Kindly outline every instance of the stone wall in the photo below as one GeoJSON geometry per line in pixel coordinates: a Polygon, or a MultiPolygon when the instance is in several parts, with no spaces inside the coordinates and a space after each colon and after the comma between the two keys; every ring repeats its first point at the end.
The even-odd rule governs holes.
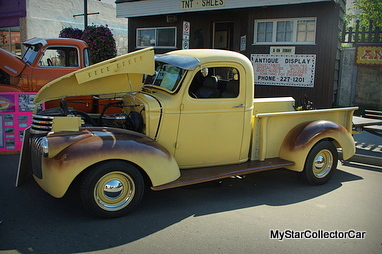
{"type": "Polygon", "coordinates": [[[344,106],[349,106],[353,105],[353,103],[356,81],[356,66],[354,65],[356,49],[354,48],[343,48],[341,52],[340,65],[340,69],[337,100],[337,105],[344,106]]]}
{"type": "MultiPolygon", "coordinates": [[[[57,37],[63,28],[68,27],[78,28],[82,30],[84,29],[84,17],[82,16],[73,17],[73,15],[84,13],[84,2],[81,0],[29,0],[27,2],[26,33],[23,37],[28,38],[37,37],[48,38],[57,37]]],[[[108,25],[108,26],[113,34],[117,45],[117,54],[119,55],[127,53],[128,34],[127,31],[127,19],[123,18],[116,18],[116,12],[115,5],[94,0],[88,0],[88,13],[92,13],[99,12],[99,14],[93,15],[88,15],[88,25],[108,25]]]]}
{"type": "Polygon", "coordinates": [[[357,83],[355,92],[354,101],[357,105],[367,105],[374,106],[382,110],[382,66],[369,66],[361,65],[357,67],[357,83]]]}
{"type": "Polygon", "coordinates": [[[356,48],[344,48],[341,52],[340,80],[337,100],[337,104],[341,106],[359,106],[367,108],[371,108],[382,109],[382,66],[355,65],[355,60],[356,48]]]}

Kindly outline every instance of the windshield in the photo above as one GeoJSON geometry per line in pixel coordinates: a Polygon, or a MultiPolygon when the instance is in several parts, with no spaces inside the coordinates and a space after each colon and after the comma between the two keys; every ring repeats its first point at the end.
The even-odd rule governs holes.
{"type": "Polygon", "coordinates": [[[28,47],[22,58],[24,61],[25,62],[29,64],[33,63],[38,53],[40,45],[32,45],[28,47]]]}
{"type": "Polygon", "coordinates": [[[155,74],[151,76],[147,76],[144,83],[145,86],[149,85],[154,86],[160,87],[170,91],[175,91],[175,90],[182,79],[186,71],[186,70],[180,68],[173,65],[161,62],[156,62],[156,70],[155,74]]]}

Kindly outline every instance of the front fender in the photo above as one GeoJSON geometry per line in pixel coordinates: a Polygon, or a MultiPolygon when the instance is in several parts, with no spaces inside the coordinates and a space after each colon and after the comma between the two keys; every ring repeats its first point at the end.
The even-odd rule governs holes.
{"type": "Polygon", "coordinates": [[[134,132],[125,130],[109,128],[91,128],[83,131],[88,134],[81,135],[82,138],[66,138],[71,145],[66,146],[61,143],[54,142],[57,137],[61,141],[66,140],[61,136],[51,136],[48,138],[49,150],[55,151],[56,155],[42,158],[42,179],[35,177],[36,180],[42,188],[54,197],[62,197],[66,192],[73,180],[83,171],[93,165],[102,161],[111,160],[124,160],[132,163],[143,169],[151,181],[153,186],[161,185],[176,180],[180,175],[179,168],[174,158],[167,150],[154,140],[144,135],[134,132]],[[53,147],[55,143],[64,149],[59,152],[53,147]]]}
{"type": "Polygon", "coordinates": [[[288,133],[283,142],[280,151],[280,158],[295,162],[294,166],[286,167],[289,169],[300,172],[304,170],[305,161],[312,147],[318,142],[325,139],[332,141],[337,148],[342,148],[343,159],[346,160],[355,154],[355,143],[353,138],[349,132],[342,126],[330,121],[315,121],[308,123],[300,124],[294,128],[288,133]]]}

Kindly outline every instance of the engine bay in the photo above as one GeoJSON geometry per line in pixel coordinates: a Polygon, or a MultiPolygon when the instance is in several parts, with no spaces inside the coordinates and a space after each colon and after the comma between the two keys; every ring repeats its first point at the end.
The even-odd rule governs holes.
{"type": "Polygon", "coordinates": [[[104,105],[96,105],[98,106],[102,106],[102,111],[99,113],[90,113],[74,109],[70,107],[69,108],[66,100],[63,98],[60,102],[60,107],[46,109],[40,111],[33,116],[33,120],[32,129],[34,129],[41,134],[46,130],[52,130],[51,126],[53,122],[54,117],[81,117],[81,127],[108,127],[124,129],[142,133],[144,132],[144,122],[143,117],[144,107],[138,112],[134,110],[136,105],[128,105],[126,106],[122,100],[115,100],[104,105]],[[46,121],[40,120],[45,119],[46,121]]]}

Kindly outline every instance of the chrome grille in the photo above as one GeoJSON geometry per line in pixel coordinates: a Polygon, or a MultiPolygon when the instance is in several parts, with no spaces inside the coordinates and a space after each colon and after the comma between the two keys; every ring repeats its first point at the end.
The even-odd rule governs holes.
{"type": "Polygon", "coordinates": [[[43,110],[38,113],[39,114],[34,114],[32,118],[31,133],[37,135],[46,134],[51,131],[52,131],[52,128],[54,117],[61,116],[65,116],[62,109],[60,108],[51,108],[49,109],[43,110]]]}
{"type": "Polygon", "coordinates": [[[49,116],[39,115],[33,114],[32,120],[31,131],[32,134],[46,134],[52,130],[52,128],[54,116],[49,116]]]}
{"type": "Polygon", "coordinates": [[[42,160],[43,154],[41,142],[43,136],[36,136],[32,138],[31,139],[31,153],[32,171],[34,175],[40,179],[42,179],[42,160]]]}

